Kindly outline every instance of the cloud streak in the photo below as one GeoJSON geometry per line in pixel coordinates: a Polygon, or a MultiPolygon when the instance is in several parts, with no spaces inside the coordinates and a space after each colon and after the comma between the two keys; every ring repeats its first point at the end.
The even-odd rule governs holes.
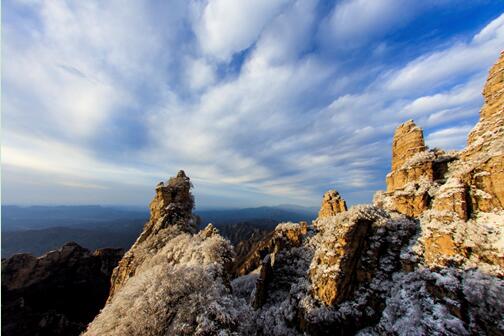
{"type": "Polygon", "coordinates": [[[480,93],[487,70],[504,44],[504,15],[486,18],[483,24],[466,27],[452,36],[437,37],[432,31],[425,31],[429,52],[415,53],[404,47],[412,37],[407,35],[418,20],[440,8],[454,6],[452,1],[417,3],[377,1],[368,8],[363,0],[339,1],[332,5],[311,0],[289,0],[237,3],[233,1],[213,0],[190,3],[179,1],[147,4],[125,1],[68,3],[57,1],[38,3],[11,2],[4,11],[4,109],[3,166],[8,168],[2,179],[8,186],[4,199],[11,203],[26,202],[25,191],[35,179],[40,190],[59,190],[50,196],[51,203],[62,203],[82,190],[81,202],[107,201],[113,203],[115,189],[119,203],[146,204],[153,184],[183,168],[193,178],[201,205],[223,206],[256,205],[288,202],[317,205],[324,190],[335,187],[352,203],[369,201],[374,190],[381,188],[389,165],[391,135],[396,125],[412,117],[426,129],[428,145],[460,148],[482,102],[480,93]],[[143,191],[124,195],[126,188],[143,191]],[[400,8],[406,14],[400,19],[395,15],[400,8]]]}

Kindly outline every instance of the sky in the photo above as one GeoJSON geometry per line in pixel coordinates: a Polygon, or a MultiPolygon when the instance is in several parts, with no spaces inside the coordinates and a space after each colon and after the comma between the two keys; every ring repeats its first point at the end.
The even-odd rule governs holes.
{"type": "Polygon", "coordinates": [[[87,204],[148,206],[156,184],[183,169],[192,178],[197,207],[238,207],[282,204],[319,205],[324,191],[336,188],[350,204],[370,203],[374,192],[385,187],[385,176],[390,169],[391,145],[394,128],[410,118],[423,128],[427,145],[447,149],[463,149],[467,134],[476,122],[483,101],[481,93],[488,70],[504,47],[504,1],[462,0],[345,0],[341,1],[279,0],[139,1],[135,0],[83,1],[48,1],[14,0],[2,2],[2,204],[42,205],[87,204]]]}

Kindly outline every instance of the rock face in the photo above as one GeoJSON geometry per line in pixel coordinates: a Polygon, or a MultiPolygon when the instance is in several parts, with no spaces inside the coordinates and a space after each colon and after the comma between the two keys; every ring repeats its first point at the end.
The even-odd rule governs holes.
{"type": "Polygon", "coordinates": [[[240,325],[253,308],[241,305],[239,299],[231,295],[229,275],[233,252],[231,244],[219,235],[217,230],[210,224],[203,230],[196,232],[197,219],[192,213],[194,202],[191,192],[191,182],[181,170],[177,175],[166,183],[160,183],[156,188],[156,194],[150,206],[151,216],[139,238],[119,263],[112,276],[112,286],[107,305],[88,327],[85,335],[208,335],[220,331],[226,334],[234,333],[245,325],[240,325]],[[230,310],[231,316],[224,311],[230,310]]]}
{"type": "Polygon", "coordinates": [[[395,132],[392,147],[392,171],[401,168],[406,161],[411,158],[417,153],[425,151],[426,149],[423,136],[423,130],[415,125],[413,121],[409,120],[397,128],[395,132]]]}
{"type": "Polygon", "coordinates": [[[163,245],[161,238],[166,230],[170,231],[174,226],[185,232],[194,233],[198,224],[198,218],[191,213],[194,206],[194,200],[192,194],[190,193],[191,185],[190,179],[185,175],[184,171],[179,171],[176,177],[172,177],[165,183],[161,182],[156,186],[155,195],[150,204],[150,220],[145,225],[143,231],[137,240],[131,248],[124,256],[119,263],[118,267],[114,271],[112,277],[112,283],[108,301],[110,301],[117,290],[121,288],[127,280],[135,274],[137,268],[145,259],[150,257],[156,253],[163,245]]]}
{"type": "Polygon", "coordinates": [[[342,212],[347,211],[347,207],[345,201],[336,190],[330,190],[324,194],[320,211],[318,217],[325,217],[334,216],[338,213],[342,212]]]}
{"type": "Polygon", "coordinates": [[[417,335],[504,335],[504,243],[504,212],[501,199],[504,132],[502,125],[502,58],[492,70],[485,91],[485,102],[480,121],[469,137],[467,148],[459,153],[425,148],[422,130],[410,120],[399,127],[393,141],[392,171],[387,177],[387,191],[376,193],[374,205],[354,206],[348,210],[337,192],[325,193],[319,217],[310,226],[306,223],[283,223],[257,243],[246,257],[234,259],[232,246],[210,225],[198,233],[194,229],[189,179],[183,174],[158,187],[151,209],[151,218],[137,242],[125,256],[114,273],[114,287],[107,305],[89,326],[85,335],[417,335]]]}
{"type": "Polygon", "coordinates": [[[483,93],[485,103],[480,112],[480,120],[468,136],[467,148],[462,151],[461,158],[465,164],[460,166],[457,173],[466,184],[471,186],[471,204],[474,209],[486,212],[504,208],[504,91],[504,52],[499,59],[491,69],[483,93]]]}
{"type": "Polygon", "coordinates": [[[425,186],[433,182],[435,177],[434,170],[434,162],[437,154],[426,151],[423,136],[423,130],[415,125],[414,121],[410,120],[396,128],[392,148],[392,170],[387,176],[387,193],[391,194],[392,207],[399,212],[409,216],[416,216],[423,212],[428,206],[430,201],[428,190],[425,186]]]}
{"type": "Polygon", "coordinates": [[[446,153],[439,149],[429,150],[424,146],[421,131],[408,131],[416,128],[411,120],[397,129],[394,139],[393,150],[393,170],[387,175],[387,191],[375,195],[375,205],[420,219],[422,231],[418,244],[418,249],[423,251],[422,256],[428,266],[445,266],[454,264],[469,267],[475,264],[484,265],[491,273],[504,274],[502,258],[504,254],[504,249],[498,237],[504,233],[504,218],[501,213],[504,208],[504,78],[504,53],[490,71],[483,93],[485,102],[480,113],[480,120],[468,136],[467,147],[460,152],[446,153]],[[398,147],[405,149],[404,154],[398,154],[398,147]]]}
{"type": "Polygon", "coordinates": [[[109,281],[113,269],[117,264],[123,253],[121,249],[100,249],[94,252],[85,249],[74,243],[68,243],[58,250],[50,252],[38,258],[28,254],[18,254],[2,261],[2,335],[79,335],[103,306],[106,300],[110,286],[109,281]]]}
{"type": "Polygon", "coordinates": [[[331,226],[332,231],[329,239],[325,240],[316,250],[312,263],[310,278],[313,285],[315,296],[328,305],[333,305],[342,301],[347,298],[352,289],[355,278],[356,265],[365,239],[372,223],[372,221],[364,217],[349,218],[345,216],[337,218],[340,219],[329,223],[321,223],[323,217],[319,217],[317,227],[322,228],[322,233],[326,226],[331,226]],[[331,269],[331,272],[327,272],[326,269],[331,269]],[[317,267],[323,265],[327,267],[317,267]]]}

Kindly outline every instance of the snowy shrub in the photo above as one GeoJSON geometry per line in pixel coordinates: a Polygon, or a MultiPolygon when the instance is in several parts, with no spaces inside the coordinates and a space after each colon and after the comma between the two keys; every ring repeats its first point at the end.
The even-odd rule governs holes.
{"type": "Polygon", "coordinates": [[[245,300],[232,295],[230,288],[226,285],[224,265],[231,260],[232,250],[229,242],[218,235],[207,237],[182,233],[175,236],[151,258],[146,259],[137,272],[113,298],[111,303],[107,304],[100,314],[89,326],[86,335],[206,335],[210,334],[235,335],[246,334],[250,327],[248,323],[251,309],[245,300]]]}

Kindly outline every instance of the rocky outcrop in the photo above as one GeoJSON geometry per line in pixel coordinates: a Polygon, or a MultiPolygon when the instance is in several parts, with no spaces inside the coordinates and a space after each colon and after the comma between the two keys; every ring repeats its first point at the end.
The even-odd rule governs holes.
{"type": "Polygon", "coordinates": [[[319,210],[318,218],[323,217],[334,216],[338,213],[342,212],[347,211],[347,207],[345,201],[336,190],[329,190],[324,194],[320,211],[319,210]]]}
{"type": "Polygon", "coordinates": [[[407,160],[413,157],[417,153],[424,152],[426,149],[423,136],[423,130],[415,125],[414,120],[409,120],[398,127],[395,132],[392,147],[392,171],[401,168],[407,160]]]}
{"type": "Polygon", "coordinates": [[[446,153],[439,149],[429,150],[424,147],[421,133],[410,120],[399,127],[394,137],[392,170],[387,176],[387,191],[375,195],[375,204],[389,210],[393,210],[420,220],[421,232],[418,242],[418,249],[426,265],[432,267],[455,265],[462,267],[471,267],[475,264],[484,265],[493,274],[504,274],[499,258],[504,256],[504,247],[497,236],[504,232],[504,219],[501,215],[504,203],[504,53],[491,69],[483,92],[485,103],[480,112],[480,120],[468,136],[467,147],[460,152],[446,153]],[[495,219],[489,225],[487,213],[491,213],[495,219]]]}
{"type": "Polygon", "coordinates": [[[302,243],[304,238],[308,232],[308,225],[305,221],[300,223],[284,223],[277,225],[274,231],[264,237],[263,239],[253,246],[248,255],[243,258],[239,258],[235,260],[233,268],[233,276],[241,276],[250,273],[263,265],[263,262],[266,256],[271,255],[270,262],[273,266],[276,254],[283,249],[293,247],[299,247],[302,243]]]}
{"type": "Polygon", "coordinates": [[[504,51],[495,65],[491,69],[483,93],[485,103],[480,112],[480,120],[470,133],[468,137],[467,146],[461,153],[461,158],[465,164],[459,166],[456,172],[471,188],[471,202],[474,209],[487,212],[493,210],[504,209],[504,51]]]}
{"type": "Polygon", "coordinates": [[[325,240],[317,249],[313,258],[310,276],[315,296],[327,305],[333,305],[342,301],[347,298],[352,289],[353,281],[355,277],[356,266],[364,240],[367,235],[372,222],[368,219],[363,217],[351,218],[345,216],[337,218],[342,219],[329,223],[322,223],[319,217],[317,227],[329,226],[333,226],[330,239],[325,240]],[[328,273],[326,269],[332,270],[328,273]],[[322,265],[326,267],[319,267],[322,265]]]}
{"type": "Polygon", "coordinates": [[[58,250],[52,251],[38,258],[28,254],[18,254],[2,261],[2,335],[77,335],[81,333],[105,303],[110,286],[110,278],[113,269],[117,264],[123,253],[121,249],[100,249],[92,252],[72,242],[66,244],[58,250]]]}
{"type": "Polygon", "coordinates": [[[314,222],[319,231],[314,238],[317,244],[311,264],[309,274],[314,296],[328,306],[332,306],[350,298],[355,288],[362,284],[372,280],[380,268],[379,262],[387,255],[394,258],[393,264],[396,269],[400,269],[399,255],[401,248],[415,232],[415,223],[402,216],[392,217],[381,209],[369,206],[359,206],[333,217],[319,218],[314,222]],[[390,246],[388,240],[392,240],[396,243],[390,246]],[[400,226],[400,230],[396,229],[400,226]]]}
{"type": "Polygon", "coordinates": [[[392,148],[392,171],[388,174],[386,179],[387,185],[387,191],[389,198],[389,208],[409,216],[417,216],[425,210],[429,206],[430,198],[427,186],[435,180],[435,162],[439,153],[428,151],[424,143],[423,130],[417,126],[411,119],[397,128],[395,132],[392,148]]]}
{"type": "Polygon", "coordinates": [[[185,175],[184,171],[179,171],[176,177],[172,177],[166,183],[161,182],[156,186],[155,195],[150,204],[150,220],[145,224],[144,229],[137,240],[121,260],[118,266],[113,272],[110,293],[108,301],[110,301],[114,295],[127,281],[131,277],[135,275],[137,267],[142,264],[144,260],[155,254],[158,250],[164,246],[165,240],[170,238],[174,228],[176,228],[184,232],[194,233],[198,224],[198,218],[191,213],[194,206],[194,199],[190,191],[191,187],[190,179],[185,175]]]}
{"type": "Polygon", "coordinates": [[[156,188],[156,194],[151,204],[151,218],[138,239],[113,272],[111,292],[106,306],[88,327],[85,335],[208,335],[220,332],[227,334],[236,334],[247,325],[240,325],[253,308],[243,305],[238,298],[232,295],[229,280],[229,274],[233,256],[232,245],[220,235],[217,229],[210,224],[200,231],[196,232],[197,220],[192,214],[194,201],[190,191],[191,185],[189,178],[181,171],[166,183],[160,183],[156,188]],[[221,311],[221,309],[230,310],[231,314],[221,311]]]}
{"type": "Polygon", "coordinates": [[[486,103],[480,121],[470,136],[468,147],[459,153],[425,148],[422,130],[410,120],[399,127],[393,140],[392,171],[387,177],[387,190],[376,194],[374,206],[355,206],[347,210],[344,202],[335,191],[325,194],[319,217],[310,226],[306,223],[283,223],[256,244],[245,258],[234,259],[230,244],[210,225],[198,233],[194,231],[189,179],[182,174],[159,187],[151,207],[151,218],[137,242],[127,254],[114,274],[117,285],[109,302],[88,328],[86,335],[336,335],[394,335],[398,334],[441,335],[469,335],[473,334],[504,335],[502,298],[504,285],[504,213],[500,199],[503,134],[501,126],[501,64],[501,60],[492,72],[484,92],[486,103]]]}

